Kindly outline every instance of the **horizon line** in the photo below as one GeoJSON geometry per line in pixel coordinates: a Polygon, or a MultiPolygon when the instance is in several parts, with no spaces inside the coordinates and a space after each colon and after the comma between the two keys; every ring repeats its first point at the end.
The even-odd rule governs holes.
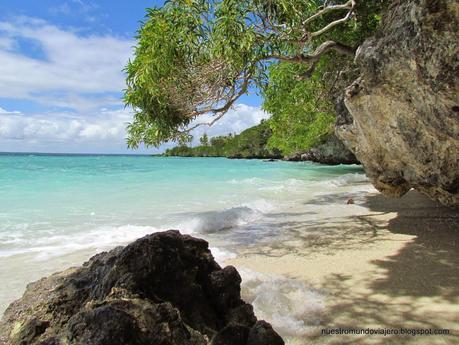
{"type": "Polygon", "coordinates": [[[157,155],[161,153],[85,153],[57,152],[51,152],[21,151],[0,151],[0,155],[15,155],[13,154],[22,155],[100,155],[133,156],[148,156],[157,155]]]}

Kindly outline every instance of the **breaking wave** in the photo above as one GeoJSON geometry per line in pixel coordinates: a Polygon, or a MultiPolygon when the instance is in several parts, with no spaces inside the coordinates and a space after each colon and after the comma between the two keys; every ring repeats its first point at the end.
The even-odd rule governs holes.
{"type": "Polygon", "coordinates": [[[242,294],[244,299],[253,305],[256,316],[260,319],[268,320],[279,333],[285,336],[292,336],[296,337],[308,334],[321,323],[324,306],[324,296],[319,292],[311,288],[302,282],[280,276],[271,275],[267,275],[246,269],[238,268],[242,278],[242,294]]]}

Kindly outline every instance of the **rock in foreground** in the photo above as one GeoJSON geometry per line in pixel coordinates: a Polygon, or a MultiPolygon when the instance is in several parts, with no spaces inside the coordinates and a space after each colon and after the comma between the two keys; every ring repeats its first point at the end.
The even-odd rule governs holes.
{"type": "Polygon", "coordinates": [[[368,40],[359,48],[356,59],[361,71],[361,77],[347,89],[345,103],[352,117],[351,121],[337,127],[337,134],[354,153],[361,162],[375,187],[388,196],[400,196],[413,188],[446,205],[459,206],[459,2],[455,0],[395,0],[384,17],[380,33],[375,37],[368,40]]]}
{"type": "Polygon", "coordinates": [[[81,267],[73,268],[29,284],[23,297],[9,306],[0,324],[0,344],[80,345],[199,345],[203,344],[226,345],[279,345],[284,343],[267,322],[256,320],[252,306],[244,302],[240,296],[241,278],[234,267],[228,266],[222,269],[213,258],[206,241],[183,235],[172,230],[147,236],[126,246],[96,255],[81,267]]]}

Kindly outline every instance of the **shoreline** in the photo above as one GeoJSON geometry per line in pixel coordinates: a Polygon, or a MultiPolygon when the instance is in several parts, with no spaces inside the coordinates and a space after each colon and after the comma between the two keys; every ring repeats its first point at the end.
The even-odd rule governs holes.
{"type": "MultiPolygon", "coordinates": [[[[234,214],[235,211],[247,211],[242,207],[213,211],[200,212],[202,232],[192,232],[192,236],[206,239],[211,245],[214,256],[222,266],[234,265],[243,277],[242,297],[261,311],[257,318],[268,320],[289,345],[318,344],[388,344],[456,344],[459,340],[459,274],[459,212],[438,205],[413,190],[401,199],[388,199],[377,193],[373,187],[358,176],[348,173],[337,178],[320,182],[313,186],[298,184],[299,180],[285,181],[279,186],[270,184],[269,188],[280,196],[289,193],[288,201],[281,198],[273,199],[287,202],[257,215],[254,225],[234,214]],[[425,337],[369,336],[321,336],[321,329],[344,328],[429,328],[448,329],[453,333],[448,336],[425,337]],[[222,219],[238,225],[234,228],[207,232],[204,222],[209,230],[222,219]],[[346,204],[348,198],[353,198],[356,203],[346,204]]],[[[48,270],[47,275],[59,270],[80,264],[92,255],[86,250],[50,259],[61,268],[48,270]]],[[[30,269],[44,265],[47,261],[34,261],[30,269]]]]}
{"type": "MultiPolygon", "coordinates": [[[[283,243],[282,250],[274,243],[256,251],[247,250],[235,258],[226,260],[225,264],[233,265],[239,270],[246,269],[263,274],[274,274],[302,282],[311,288],[324,294],[324,308],[319,325],[310,327],[307,344],[363,344],[454,344],[459,342],[459,233],[458,229],[459,215],[456,211],[436,204],[417,192],[411,191],[401,199],[387,199],[379,194],[369,193],[363,206],[368,208],[368,214],[348,217],[315,225],[317,230],[322,231],[328,235],[316,240],[303,240],[300,235],[296,244],[283,243]],[[377,336],[320,336],[321,329],[344,328],[371,328],[450,329],[450,336],[401,336],[397,335],[377,336]]],[[[300,344],[305,340],[291,338],[288,344],[300,344]]],[[[308,231],[306,225],[303,230],[308,231]]]]}
{"type": "Polygon", "coordinates": [[[258,243],[285,230],[277,224],[288,221],[290,211],[313,195],[330,191],[338,186],[344,190],[349,183],[366,180],[359,167],[331,167],[312,164],[264,163],[260,161],[237,161],[219,158],[214,160],[168,159],[143,157],[57,158],[19,156],[3,160],[4,166],[25,169],[27,176],[16,183],[16,174],[5,175],[8,179],[3,195],[11,201],[3,211],[3,216],[11,219],[10,223],[5,223],[0,232],[0,239],[5,243],[0,249],[0,275],[5,283],[0,288],[0,313],[15,299],[20,297],[27,283],[71,266],[79,265],[93,255],[120,245],[125,245],[149,233],[171,229],[179,229],[184,233],[206,238],[216,250],[218,260],[224,260],[227,255],[232,255],[233,246],[237,249],[248,241],[258,243]],[[42,181],[43,188],[34,188],[37,180],[42,181]],[[91,175],[85,172],[91,166],[91,175]]]}

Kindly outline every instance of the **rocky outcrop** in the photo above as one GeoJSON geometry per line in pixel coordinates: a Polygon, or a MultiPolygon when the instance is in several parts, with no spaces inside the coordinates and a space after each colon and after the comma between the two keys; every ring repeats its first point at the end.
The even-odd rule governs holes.
{"type": "Polygon", "coordinates": [[[336,135],[332,134],[327,137],[325,141],[318,145],[312,148],[300,156],[302,161],[310,161],[328,165],[351,164],[360,164],[354,154],[343,144],[341,140],[336,137],[336,135]]]}
{"type": "Polygon", "coordinates": [[[459,2],[455,0],[398,0],[393,3],[384,17],[381,29],[377,36],[368,40],[358,49],[356,60],[362,75],[346,90],[345,103],[352,117],[352,121],[344,121],[337,128],[337,134],[354,153],[363,166],[374,185],[385,195],[398,197],[406,193],[411,187],[446,205],[455,206],[459,204],[459,2]]]}
{"type": "Polygon", "coordinates": [[[282,159],[288,161],[310,161],[322,164],[330,165],[349,164],[360,164],[360,163],[355,156],[343,143],[335,134],[329,134],[322,142],[305,152],[287,156],[282,159]]]}
{"type": "Polygon", "coordinates": [[[23,297],[9,306],[0,324],[0,344],[16,345],[38,344],[45,345],[152,345],[199,345],[203,344],[222,345],[280,345],[284,342],[268,323],[256,320],[251,305],[245,303],[240,296],[241,277],[233,266],[222,268],[214,261],[206,241],[182,235],[177,231],[168,231],[147,236],[125,247],[96,255],[81,267],[73,268],[29,284],[23,297]]]}

